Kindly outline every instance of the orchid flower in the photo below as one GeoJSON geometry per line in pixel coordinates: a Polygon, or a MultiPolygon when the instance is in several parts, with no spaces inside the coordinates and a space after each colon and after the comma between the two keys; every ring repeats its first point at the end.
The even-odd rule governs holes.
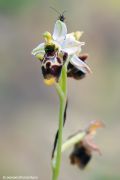
{"type": "Polygon", "coordinates": [[[78,132],[71,136],[68,140],[69,141],[74,138],[75,140],[76,138],[79,134],[83,134],[85,135],[81,138],[83,139],[79,139],[73,143],[74,147],[72,153],[70,155],[70,161],[72,165],[76,164],[79,168],[84,169],[90,160],[91,160],[93,152],[95,151],[98,152],[99,155],[101,155],[101,152],[99,148],[93,141],[93,139],[96,133],[96,130],[99,128],[104,127],[104,125],[101,121],[95,120],[97,121],[92,121],[86,129],[78,131],[78,132]]]}
{"type": "Polygon", "coordinates": [[[41,60],[42,71],[44,79],[44,82],[49,85],[53,84],[54,82],[58,82],[60,77],[62,68],[68,58],[68,65],[71,64],[80,71],[81,71],[86,74],[90,72],[90,68],[77,56],[81,51],[81,47],[86,43],[78,41],[78,40],[81,35],[83,33],[78,31],[78,32],[67,34],[67,28],[65,23],[59,20],[57,20],[54,27],[53,35],[52,36],[49,32],[45,32],[43,36],[44,36],[45,42],[40,44],[34,49],[32,50],[32,54],[38,58],[40,60],[41,60]]]}

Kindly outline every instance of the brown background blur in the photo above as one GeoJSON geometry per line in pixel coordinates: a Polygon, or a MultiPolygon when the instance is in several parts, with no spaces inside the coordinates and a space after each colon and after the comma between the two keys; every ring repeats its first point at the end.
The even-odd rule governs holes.
{"type": "Polygon", "coordinates": [[[89,52],[89,57],[88,63],[93,71],[93,74],[80,81],[68,80],[68,84],[69,104],[67,122],[64,131],[64,141],[67,136],[88,124],[92,120],[100,119],[106,124],[106,128],[101,130],[97,133],[96,142],[100,147],[103,154],[101,158],[95,153],[91,162],[85,171],[81,171],[76,167],[70,165],[68,157],[70,152],[65,152],[62,159],[61,180],[77,180],[81,179],[86,180],[120,180],[120,145],[119,141],[120,133],[120,0],[60,0],[0,0],[0,174],[1,180],[3,175],[21,175],[38,176],[40,180],[51,180],[51,174],[50,159],[54,136],[57,127],[58,119],[58,98],[56,93],[54,87],[48,87],[43,84],[43,80],[41,72],[40,64],[35,58],[31,56],[31,50],[43,40],[42,34],[45,30],[52,32],[56,20],[58,16],[55,12],[50,9],[50,5],[61,12],[67,10],[65,14],[68,31],[83,30],[84,34],[80,40],[87,42],[82,52],[89,52]]]}

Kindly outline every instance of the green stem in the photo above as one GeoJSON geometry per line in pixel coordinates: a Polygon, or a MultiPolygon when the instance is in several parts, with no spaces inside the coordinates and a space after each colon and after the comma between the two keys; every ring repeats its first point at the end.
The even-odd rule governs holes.
{"type": "Polygon", "coordinates": [[[59,84],[56,84],[56,88],[58,93],[60,102],[59,117],[59,125],[58,140],[56,149],[54,157],[53,158],[53,162],[52,160],[53,166],[53,173],[52,180],[58,180],[59,175],[60,171],[61,160],[62,154],[61,155],[62,147],[62,140],[63,128],[64,112],[65,107],[66,103],[67,87],[67,80],[66,67],[64,66],[63,65],[61,77],[59,84]]]}

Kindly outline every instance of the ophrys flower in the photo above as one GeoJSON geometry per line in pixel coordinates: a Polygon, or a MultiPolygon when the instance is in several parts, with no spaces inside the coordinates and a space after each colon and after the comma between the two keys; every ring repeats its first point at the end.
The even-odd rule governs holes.
{"type": "MultiPolygon", "coordinates": [[[[96,133],[96,130],[99,128],[104,127],[104,124],[100,121],[95,121],[91,122],[89,126],[84,130],[86,134],[83,139],[78,142],[74,144],[74,148],[70,156],[70,157],[71,164],[75,165],[74,164],[78,165],[79,168],[84,169],[90,160],[91,160],[93,152],[95,151],[99,153],[101,156],[101,152],[99,148],[93,141],[93,139],[96,133]]],[[[71,138],[81,132],[79,131],[78,133],[74,134],[71,138]]]]}
{"type": "Polygon", "coordinates": [[[60,77],[62,68],[68,57],[68,61],[74,66],[80,70],[86,69],[86,73],[90,71],[88,66],[81,60],[77,57],[77,54],[80,53],[81,49],[81,46],[84,45],[84,42],[81,42],[77,40],[77,37],[81,35],[81,33],[79,32],[67,34],[67,28],[65,23],[59,20],[57,20],[55,24],[54,30],[52,36],[49,32],[45,32],[43,36],[44,36],[45,42],[40,44],[34,49],[32,50],[32,54],[38,58],[41,62],[42,71],[44,79],[44,82],[49,85],[53,84],[54,82],[58,82],[60,77]]]}

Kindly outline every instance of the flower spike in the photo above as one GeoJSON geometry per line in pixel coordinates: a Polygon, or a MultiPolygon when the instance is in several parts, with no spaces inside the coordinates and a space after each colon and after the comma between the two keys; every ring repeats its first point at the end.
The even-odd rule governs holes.
{"type": "Polygon", "coordinates": [[[76,164],[79,168],[84,169],[87,165],[91,159],[94,151],[98,152],[101,156],[101,152],[99,148],[93,141],[94,135],[96,134],[96,130],[104,126],[100,121],[92,121],[86,129],[79,131],[67,139],[67,141],[62,145],[63,128],[65,124],[66,120],[66,116],[68,100],[67,93],[67,77],[73,78],[77,80],[83,79],[87,74],[91,73],[91,69],[89,67],[86,63],[86,59],[88,58],[88,54],[81,54],[82,46],[86,44],[80,41],[80,37],[82,36],[83,32],[78,31],[67,34],[67,27],[64,21],[65,19],[63,12],[55,23],[54,27],[53,34],[47,31],[43,35],[45,41],[32,50],[31,54],[35,56],[36,58],[40,60],[41,64],[41,68],[43,76],[43,80],[45,84],[49,86],[54,84],[59,97],[60,106],[59,115],[59,121],[57,133],[56,132],[54,143],[52,154],[52,180],[58,180],[60,170],[61,158],[61,153],[73,145],[73,150],[70,156],[70,160],[71,164],[75,165],[76,164]]]}

